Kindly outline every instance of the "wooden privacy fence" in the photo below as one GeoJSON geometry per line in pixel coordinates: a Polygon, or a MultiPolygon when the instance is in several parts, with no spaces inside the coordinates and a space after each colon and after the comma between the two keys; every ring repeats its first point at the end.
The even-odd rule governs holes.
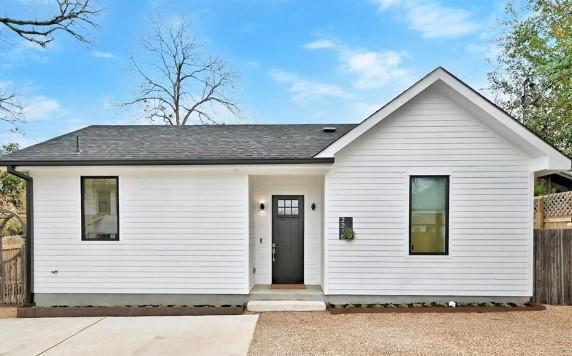
{"type": "Polygon", "coordinates": [[[3,236],[7,229],[5,229],[8,224],[15,224],[20,226],[22,230],[26,230],[22,219],[17,213],[4,210],[0,210],[0,304],[22,304],[26,302],[26,256],[25,239],[21,235],[3,236]]]}
{"type": "Polygon", "coordinates": [[[540,229],[534,231],[534,298],[535,302],[543,304],[566,305],[572,305],[572,229],[540,229]]]}
{"type": "Polygon", "coordinates": [[[534,229],[540,229],[548,228],[553,229],[572,229],[572,191],[570,192],[558,193],[535,197],[534,204],[534,229]]]}
{"type": "Polygon", "coordinates": [[[5,260],[0,257],[0,304],[21,304],[25,303],[25,298],[26,274],[25,270],[26,266],[26,261],[25,246],[21,246],[11,257],[5,260]]]}

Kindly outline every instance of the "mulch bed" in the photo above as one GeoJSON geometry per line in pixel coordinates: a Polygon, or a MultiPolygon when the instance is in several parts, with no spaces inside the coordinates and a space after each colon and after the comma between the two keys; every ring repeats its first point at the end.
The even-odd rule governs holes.
{"type": "Polygon", "coordinates": [[[17,318],[67,317],[126,317],[149,316],[189,316],[212,315],[239,315],[243,313],[244,309],[244,305],[206,306],[146,306],[77,306],[71,307],[67,306],[45,307],[21,307],[17,309],[17,318]]]}
{"type": "Polygon", "coordinates": [[[546,310],[546,306],[533,303],[527,303],[523,305],[512,305],[500,304],[484,306],[483,305],[465,306],[451,307],[430,305],[424,306],[414,306],[410,305],[406,306],[370,305],[353,306],[349,305],[328,305],[328,309],[331,314],[371,313],[492,313],[505,312],[528,311],[539,311],[546,310]]]}

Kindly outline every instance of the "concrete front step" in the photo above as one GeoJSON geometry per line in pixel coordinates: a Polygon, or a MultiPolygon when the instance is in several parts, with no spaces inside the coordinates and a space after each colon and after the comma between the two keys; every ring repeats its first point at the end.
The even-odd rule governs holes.
{"type": "Polygon", "coordinates": [[[302,289],[274,289],[269,285],[256,285],[250,292],[249,300],[252,301],[324,301],[324,295],[320,286],[313,286],[315,285],[306,286],[302,289]]]}
{"type": "Polygon", "coordinates": [[[247,310],[251,312],[292,312],[315,311],[326,311],[326,304],[322,301],[311,301],[289,300],[269,300],[267,301],[249,301],[247,305],[247,310]]]}

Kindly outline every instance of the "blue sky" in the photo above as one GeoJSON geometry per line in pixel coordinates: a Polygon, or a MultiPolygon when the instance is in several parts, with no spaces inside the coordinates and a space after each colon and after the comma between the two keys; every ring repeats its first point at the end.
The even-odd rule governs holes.
{"type": "MultiPolygon", "coordinates": [[[[105,12],[96,19],[101,28],[87,32],[94,44],[87,46],[59,33],[47,49],[38,48],[12,37],[5,31],[0,32],[0,87],[11,87],[22,93],[28,122],[24,126],[24,135],[10,134],[2,126],[0,143],[17,141],[24,146],[91,124],[143,124],[135,109],[123,109],[117,104],[131,99],[137,89],[138,78],[129,69],[129,54],[142,57],[141,39],[149,33],[150,18],[165,21],[187,20],[205,55],[219,55],[241,73],[233,96],[243,108],[243,123],[302,123],[359,122],[415,81],[436,67],[443,66],[477,89],[486,88],[486,73],[493,67],[487,60],[495,55],[494,40],[499,31],[498,20],[503,14],[504,1],[387,0],[188,0],[112,1],[98,0],[105,12]]],[[[0,15],[44,14],[54,0],[9,0],[4,2],[0,15]]]]}

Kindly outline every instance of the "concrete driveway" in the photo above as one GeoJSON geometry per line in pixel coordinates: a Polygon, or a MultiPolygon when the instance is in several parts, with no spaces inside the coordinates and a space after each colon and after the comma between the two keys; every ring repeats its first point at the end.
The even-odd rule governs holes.
{"type": "Polygon", "coordinates": [[[247,355],[259,315],[239,315],[237,316],[203,316],[104,318],[50,318],[28,319],[0,319],[0,355],[98,355],[243,355],[247,355]]]}

